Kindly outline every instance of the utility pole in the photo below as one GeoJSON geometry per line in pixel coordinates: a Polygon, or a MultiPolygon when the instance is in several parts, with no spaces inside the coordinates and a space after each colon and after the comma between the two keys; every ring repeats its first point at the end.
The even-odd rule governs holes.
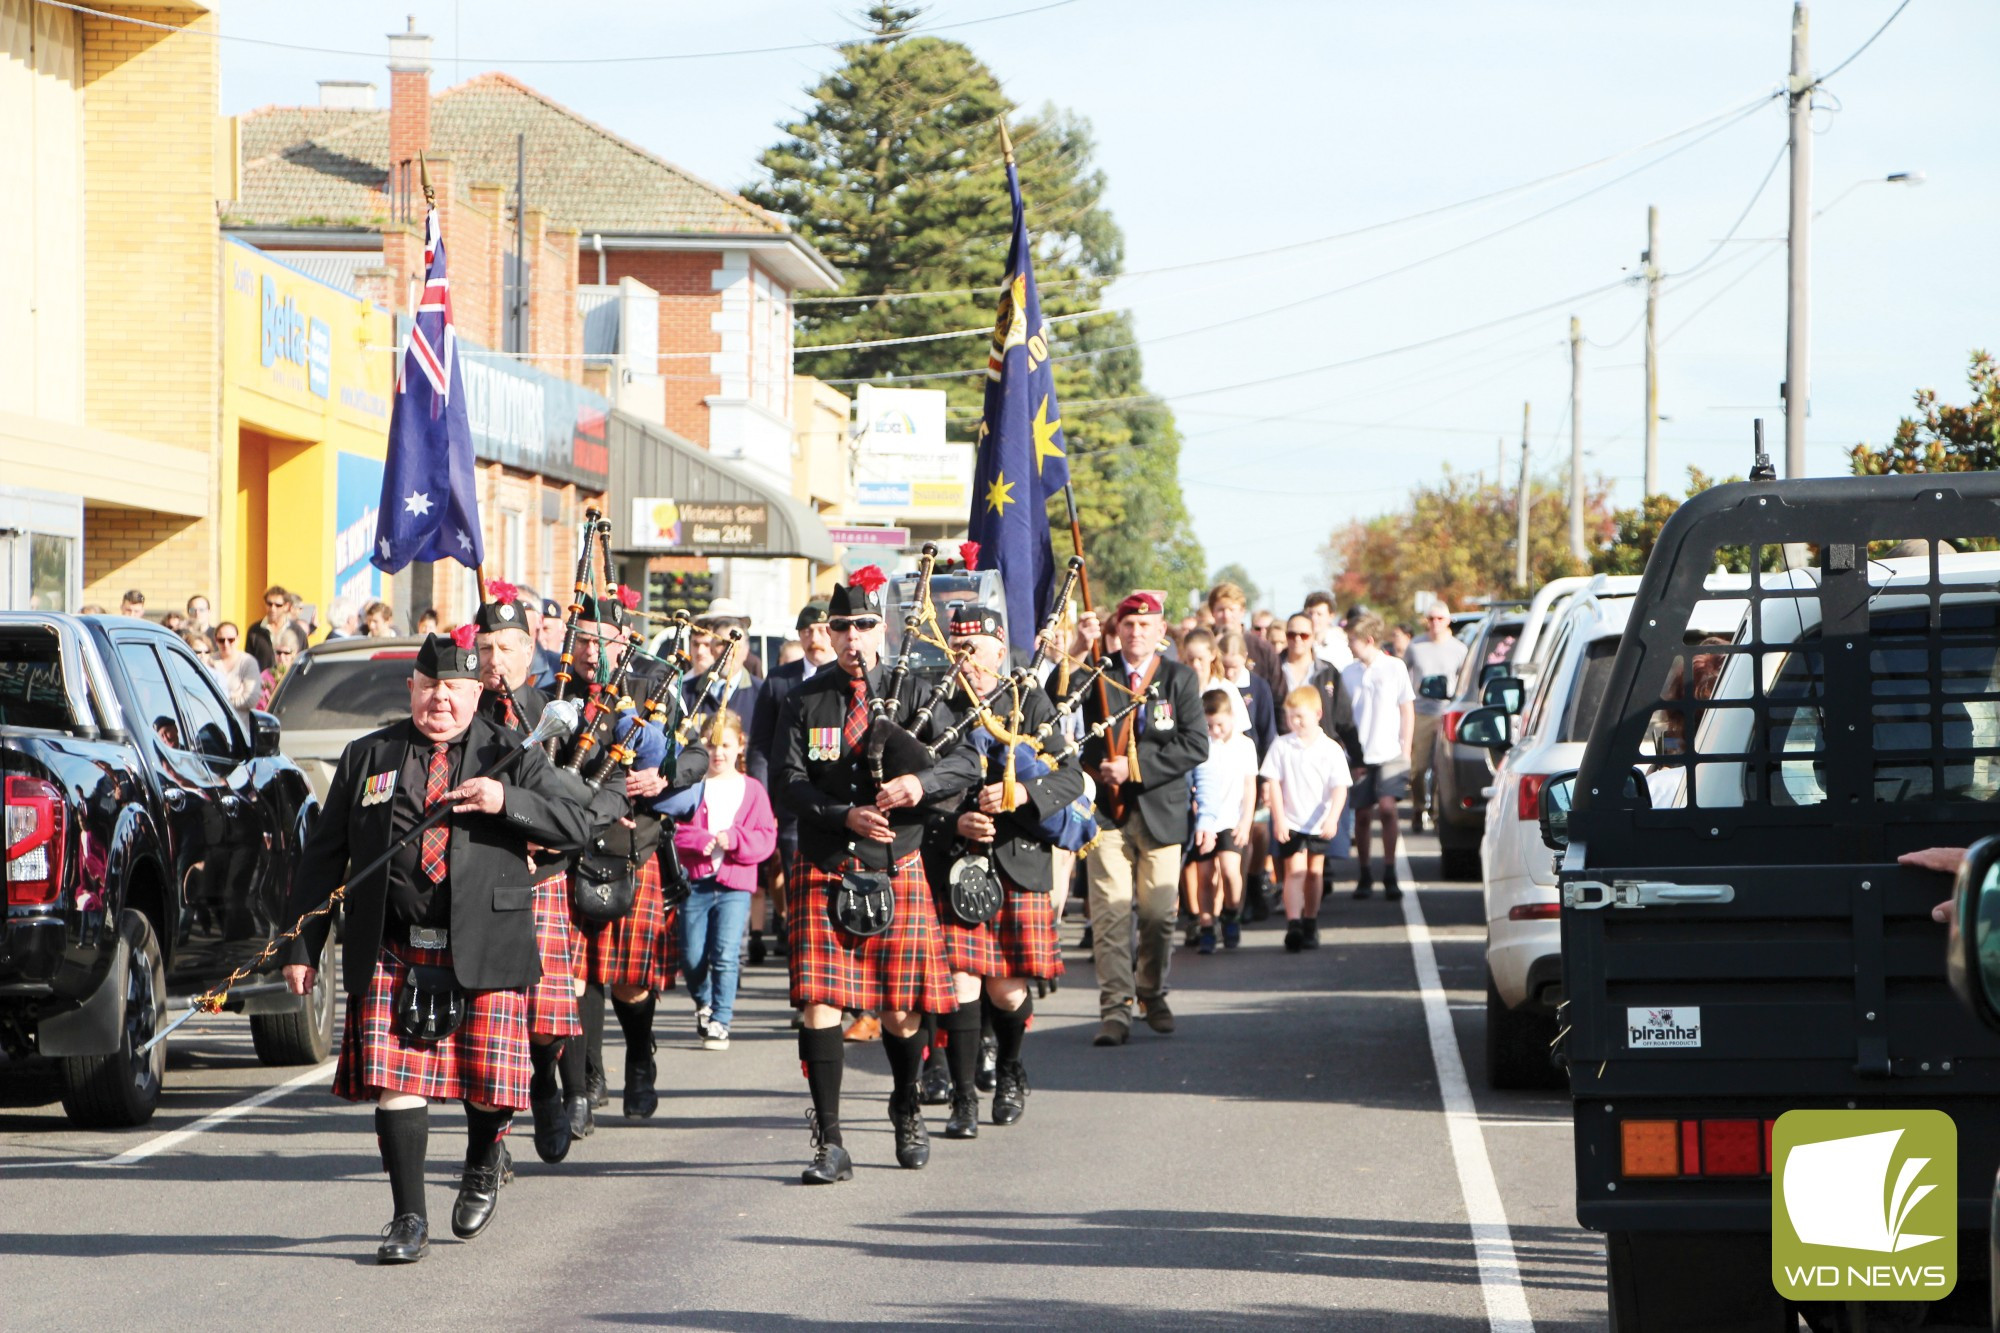
{"type": "Polygon", "coordinates": [[[1516,505],[1516,545],[1515,582],[1519,591],[1526,593],[1529,589],[1529,557],[1531,496],[1529,462],[1529,428],[1531,404],[1524,401],[1519,476],[1516,505]]]}
{"type": "Polygon", "coordinates": [[[1786,478],[1799,478],[1805,474],[1805,433],[1809,402],[1809,283],[1812,139],[1810,117],[1813,80],[1809,72],[1808,43],[1808,12],[1804,3],[1796,3],[1792,21],[1790,78],[1788,83],[1790,176],[1786,369],[1784,386],[1786,478]]]}
{"type": "Polygon", "coordinates": [[[1496,468],[1495,479],[1496,493],[1504,494],[1505,466],[1505,457],[1506,443],[1504,437],[1497,437],[1496,442],[1496,468]]]}
{"type": "Polygon", "coordinates": [[[1571,458],[1569,543],[1572,556],[1579,560],[1587,559],[1584,530],[1584,511],[1586,500],[1584,474],[1584,456],[1580,428],[1581,387],[1582,380],[1580,320],[1573,315],[1570,320],[1570,339],[1572,366],[1571,401],[1571,458]]]}
{"type": "Polygon", "coordinates": [[[1647,247],[1644,257],[1644,275],[1646,283],[1645,328],[1645,412],[1644,497],[1660,493],[1658,427],[1659,423],[1657,315],[1661,273],[1659,254],[1659,219],[1657,207],[1648,206],[1647,247]]]}

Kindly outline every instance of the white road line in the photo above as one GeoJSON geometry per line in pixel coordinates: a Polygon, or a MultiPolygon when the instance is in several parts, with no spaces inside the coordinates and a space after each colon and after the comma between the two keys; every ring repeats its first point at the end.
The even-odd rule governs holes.
{"type": "Polygon", "coordinates": [[[337,1062],[329,1060],[209,1115],[182,1128],[159,1135],[114,1158],[78,1164],[93,1167],[122,1167],[141,1161],[269,1103],[309,1083],[328,1078],[337,1062]]]}
{"type": "Polygon", "coordinates": [[[1411,888],[1402,896],[1402,906],[1461,1194],[1465,1203],[1491,1333],[1532,1333],[1534,1328],[1504,1207],[1485,1144],[1428,929],[1406,855],[1398,843],[1397,878],[1411,888]]]}

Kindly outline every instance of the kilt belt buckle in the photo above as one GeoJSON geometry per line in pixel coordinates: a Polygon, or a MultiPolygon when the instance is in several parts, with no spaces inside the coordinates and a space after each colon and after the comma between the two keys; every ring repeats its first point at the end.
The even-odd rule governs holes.
{"type": "Polygon", "coordinates": [[[411,926],[409,932],[410,945],[413,949],[442,951],[448,948],[449,933],[448,929],[411,926]]]}

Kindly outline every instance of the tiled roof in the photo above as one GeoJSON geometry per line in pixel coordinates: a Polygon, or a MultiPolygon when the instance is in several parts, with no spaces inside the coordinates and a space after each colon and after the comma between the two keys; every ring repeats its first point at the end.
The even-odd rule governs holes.
{"type": "MultiPolygon", "coordinates": [[[[432,96],[431,153],[452,160],[459,184],[500,183],[511,192],[516,174],[516,135],[526,134],[526,186],[529,208],[545,208],[557,223],[590,232],[786,234],[784,224],[734,192],[712,185],[606,130],[503,73],[487,73],[432,96]]],[[[230,223],[251,226],[378,224],[385,217],[389,114],[388,110],[265,107],[242,116],[243,196],[227,208],[230,223]]]]}

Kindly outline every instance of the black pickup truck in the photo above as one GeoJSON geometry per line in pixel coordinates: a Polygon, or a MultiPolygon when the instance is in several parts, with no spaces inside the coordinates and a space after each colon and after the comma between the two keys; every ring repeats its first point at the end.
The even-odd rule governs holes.
{"type": "MultiPolygon", "coordinates": [[[[140,1052],[168,1014],[254,957],[287,923],[281,919],[294,865],[317,805],[302,771],[278,753],[278,721],[254,712],[247,730],[207,670],[178,637],[143,619],[0,612],[0,826],[5,829],[6,919],[0,938],[0,1104],[37,1105],[59,1098],[73,1123],[125,1127],[146,1122],[160,1099],[168,1044],[140,1052]]],[[[318,990],[303,999],[287,994],[274,965],[236,988],[231,1006],[249,1014],[257,1054],[268,1064],[310,1063],[324,1058],[333,1040],[333,970],[322,965],[318,990]]]]}

